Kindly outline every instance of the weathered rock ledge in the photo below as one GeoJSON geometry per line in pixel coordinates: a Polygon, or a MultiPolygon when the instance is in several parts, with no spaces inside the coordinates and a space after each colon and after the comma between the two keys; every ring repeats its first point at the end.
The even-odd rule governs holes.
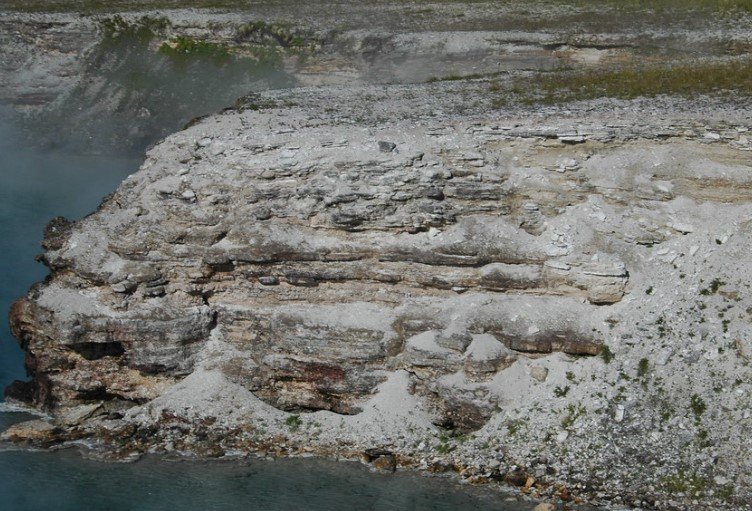
{"type": "MultiPolygon", "coordinates": [[[[531,493],[664,509],[750,508],[751,461],[738,446],[748,445],[752,300],[748,296],[752,218],[748,125],[703,126],[694,119],[668,126],[615,125],[585,114],[575,128],[548,118],[507,119],[422,116],[359,124],[319,107],[307,105],[257,110],[239,108],[206,119],[151,148],[144,165],[90,216],[76,223],[56,218],[46,229],[42,259],[52,274],[12,307],[12,329],[26,351],[31,384],[15,383],[8,395],[51,413],[55,425],[16,426],[4,438],[43,445],[88,438],[109,453],[125,457],[147,451],[223,456],[258,451],[274,453],[311,452],[362,457],[382,468],[413,467],[431,471],[456,470],[471,481],[507,480],[531,493]]],[[[295,93],[322,100],[316,88],[295,93]]],[[[363,110],[385,107],[368,101],[364,91],[363,110]]]]}

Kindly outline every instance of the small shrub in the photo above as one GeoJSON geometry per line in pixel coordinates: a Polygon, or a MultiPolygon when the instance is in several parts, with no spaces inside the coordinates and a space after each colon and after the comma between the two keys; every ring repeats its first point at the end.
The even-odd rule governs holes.
{"type": "Polygon", "coordinates": [[[706,410],[707,406],[703,399],[699,396],[697,394],[693,394],[690,399],[690,408],[694,415],[696,423],[700,422],[702,416],[706,410]]]}
{"type": "Polygon", "coordinates": [[[697,435],[700,448],[706,448],[711,446],[711,443],[709,439],[709,432],[706,430],[700,430],[697,435]]]}
{"type": "Polygon", "coordinates": [[[648,373],[650,368],[650,363],[648,359],[647,358],[643,358],[639,361],[638,366],[637,373],[638,377],[643,377],[647,376],[648,373]]]}
{"type": "Polygon", "coordinates": [[[567,415],[562,421],[562,426],[565,430],[574,425],[575,422],[581,417],[587,413],[587,410],[584,405],[578,404],[579,405],[569,404],[567,407],[567,415]]]}
{"type": "Polygon", "coordinates": [[[720,288],[727,283],[718,278],[714,278],[711,282],[709,287],[704,289],[700,290],[700,294],[704,296],[709,296],[717,293],[720,288]]]}
{"type": "Polygon", "coordinates": [[[299,415],[291,415],[286,418],[285,423],[289,428],[293,431],[297,430],[302,424],[302,421],[299,415]]]}
{"type": "Polygon", "coordinates": [[[516,435],[521,429],[525,422],[519,419],[515,420],[511,420],[507,422],[507,429],[510,436],[516,435]]]}
{"type": "Polygon", "coordinates": [[[604,344],[601,350],[600,355],[603,360],[606,364],[608,364],[613,360],[615,356],[614,354],[609,347],[609,346],[604,344]]]}

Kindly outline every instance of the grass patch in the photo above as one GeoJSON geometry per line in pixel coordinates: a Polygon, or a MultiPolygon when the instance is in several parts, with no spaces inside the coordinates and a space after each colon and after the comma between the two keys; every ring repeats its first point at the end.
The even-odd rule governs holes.
{"type": "Polygon", "coordinates": [[[638,377],[645,377],[649,373],[650,367],[650,363],[648,359],[647,358],[643,358],[639,361],[638,366],[637,373],[638,377]]]}
{"type": "Polygon", "coordinates": [[[575,405],[570,403],[567,407],[567,414],[562,421],[562,427],[565,429],[572,427],[576,421],[587,413],[587,409],[582,404],[575,405]]]}
{"type": "Polygon", "coordinates": [[[604,344],[601,350],[600,355],[604,363],[608,364],[614,359],[615,355],[609,347],[609,346],[604,344]]]}
{"type": "MultiPolygon", "coordinates": [[[[688,97],[704,94],[732,92],[746,96],[752,95],[752,59],[746,58],[740,60],[717,62],[686,62],[664,65],[633,65],[615,69],[592,70],[583,72],[565,72],[559,71],[542,74],[535,78],[518,82],[511,88],[512,98],[524,104],[552,104],[608,97],[622,99],[634,99],[640,97],[653,97],[664,94],[676,95],[688,97]]],[[[507,98],[499,98],[496,103],[501,106],[507,103],[507,98]]]]}
{"type": "Polygon", "coordinates": [[[703,399],[697,394],[693,394],[690,399],[690,408],[695,417],[695,421],[698,425],[702,416],[706,410],[707,406],[703,399]]]}
{"type": "Polygon", "coordinates": [[[182,58],[189,57],[200,57],[219,60],[229,60],[231,55],[229,51],[225,46],[206,41],[193,39],[188,37],[179,36],[169,43],[164,43],[159,47],[159,52],[170,57],[178,57],[182,58]]]}
{"type": "Polygon", "coordinates": [[[285,424],[289,427],[291,431],[295,431],[300,428],[303,422],[299,415],[289,415],[285,420],[285,424]]]}
{"type": "Polygon", "coordinates": [[[704,478],[695,473],[689,474],[680,469],[676,474],[666,477],[661,480],[661,486],[669,493],[675,494],[680,493],[691,496],[699,496],[708,488],[708,481],[704,478]]]}

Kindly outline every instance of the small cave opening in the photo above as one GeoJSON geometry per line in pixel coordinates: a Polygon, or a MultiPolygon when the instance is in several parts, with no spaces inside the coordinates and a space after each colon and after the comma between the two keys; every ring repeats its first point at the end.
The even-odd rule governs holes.
{"type": "Polygon", "coordinates": [[[126,352],[121,342],[82,342],[70,345],[70,348],[75,352],[88,360],[98,360],[107,357],[117,357],[121,356],[126,352]]]}
{"type": "Polygon", "coordinates": [[[84,401],[108,401],[119,397],[114,394],[109,393],[105,386],[100,386],[92,389],[86,390],[82,390],[78,392],[78,398],[84,401]]]}

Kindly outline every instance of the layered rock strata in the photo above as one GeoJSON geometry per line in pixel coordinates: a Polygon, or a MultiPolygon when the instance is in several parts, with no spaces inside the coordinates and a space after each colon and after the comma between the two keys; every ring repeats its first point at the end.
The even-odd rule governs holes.
{"type": "Polygon", "coordinates": [[[148,152],[145,164],[91,215],[76,223],[57,218],[46,229],[42,259],[52,274],[12,307],[12,330],[25,348],[32,383],[14,385],[10,397],[25,399],[54,416],[62,439],[90,437],[124,454],[151,450],[223,455],[255,450],[357,453],[386,464],[442,470],[453,466],[475,480],[498,478],[567,485],[589,497],[634,496],[658,507],[671,507],[670,479],[690,467],[744,504],[749,465],[726,448],[749,427],[734,427],[733,416],[743,421],[747,384],[743,369],[749,321],[742,269],[749,267],[750,178],[745,126],[726,126],[721,132],[688,125],[648,139],[632,127],[592,123],[570,132],[519,119],[507,126],[488,119],[420,118],[365,126],[313,109],[291,107],[256,111],[242,108],[211,117],[169,137],[148,152]],[[742,391],[715,408],[706,390],[721,373],[742,391]],[[622,474],[644,455],[654,460],[653,481],[622,474]],[[724,322],[698,320],[707,306],[723,309],[724,322]],[[711,436],[703,422],[709,407],[717,425],[711,436]],[[714,443],[710,459],[693,435],[714,443]],[[613,473],[626,478],[614,486],[613,473]],[[670,431],[689,431],[691,439],[670,431]]]}

